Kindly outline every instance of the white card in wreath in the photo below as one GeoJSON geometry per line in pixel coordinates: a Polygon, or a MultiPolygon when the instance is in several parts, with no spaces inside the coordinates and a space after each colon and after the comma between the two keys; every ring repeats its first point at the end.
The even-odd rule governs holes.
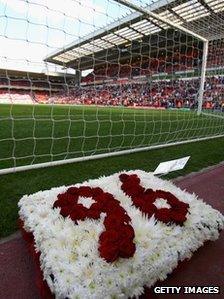
{"type": "Polygon", "coordinates": [[[182,158],[168,161],[164,162],[161,162],[157,167],[154,172],[154,175],[161,174],[166,174],[170,172],[183,169],[187,163],[190,158],[190,156],[189,156],[182,158]]]}

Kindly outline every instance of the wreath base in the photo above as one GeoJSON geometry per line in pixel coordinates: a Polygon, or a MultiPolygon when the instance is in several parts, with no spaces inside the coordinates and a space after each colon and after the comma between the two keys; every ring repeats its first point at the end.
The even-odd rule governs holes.
{"type": "Polygon", "coordinates": [[[49,287],[45,280],[43,278],[43,272],[41,271],[40,264],[40,259],[39,261],[40,254],[35,251],[34,240],[33,234],[29,232],[27,232],[24,228],[24,223],[20,218],[18,221],[19,228],[21,232],[23,238],[26,243],[28,251],[34,263],[35,271],[35,283],[39,293],[40,297],[44,299],[54,299],[55,297],[51,292],[49,287]]]}
{"type": "MultiPolygon", "coordinates": [[[[43,272],[41,271],[40,264],[39,255],[40,254],[35,251],[34,240],[33,234],[28,232],[23,228],[24,224],[24,222],[23,221],[19,219],[18,224],[23,238],[26,243],[30,256],[31,256],[34,263],[35,269],[35,283],[39,293],[41,299],[55,299],[55,297],[52,293],[48,285],[44,280],[43,277],[43,272]]],[[[143,294],[138,298],[140,299],[153,298],[154,294],[153,292],[153,288],[144,287],[144,294],[143,294]]],[[[173,271],[170,275],[172,275],[179,272],[178,271],[190,260],[186,259],[178,262],[178,265],[173,271]]],[[[208,243],[209,241],[205,242],[208,243]]]]}

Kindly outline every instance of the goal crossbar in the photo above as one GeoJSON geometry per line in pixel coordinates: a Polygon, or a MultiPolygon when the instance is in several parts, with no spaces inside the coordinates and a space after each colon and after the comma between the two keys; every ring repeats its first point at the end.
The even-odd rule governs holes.
{"type": "Polygon", "coordinates": [[[204,86],[205,82],[206,70],[208,51],[208,46],[209,42],[208,39],[207,39],[200,35],[180,25],[173,22],[172,22],[166,18],[155,13],[149,10],[137,5],[132,2],[128,0],[114,0],[114,1],[124,5],[131,9],[132,9],[141,13],[144,15],[151,17],[168,25],[185,33],[195,37],[203,42],[203,54],[202,58],[201,75],[199,90],[198,95],[198,107],[197,114],[200,115],[202,110],[203,100],[204,86]]]}

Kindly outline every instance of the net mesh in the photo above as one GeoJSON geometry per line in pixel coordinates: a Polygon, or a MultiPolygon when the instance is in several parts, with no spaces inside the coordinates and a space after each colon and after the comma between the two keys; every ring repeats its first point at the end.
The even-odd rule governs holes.
{"type": "Polygon", "coordinates": [[[64,0],[63,2],[50,0],[0,0],[0,140],[0,168],[3,169],[35,164],[82,157],[91,157],[97,155],[156,146],[214,137],[224,135],[224,25],[224,1],[209,0],[153,1],[131,1],[137,6],[160,16],[173,23],[173,26],[151,16],[112,0],[64,0]],[[198,115],[197,110],[202,70],[203,48],[203,41],[195,35],[177,28],[178,25],[209,40],[205,83],[203,97],[203,113],[198,115]]]}

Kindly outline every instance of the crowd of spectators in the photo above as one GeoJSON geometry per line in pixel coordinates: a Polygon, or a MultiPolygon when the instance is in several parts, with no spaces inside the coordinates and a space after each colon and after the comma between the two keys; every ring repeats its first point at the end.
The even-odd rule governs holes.
{"type": "Polygon", "coordinates": [[[218,40],[216,41],[215,41],[209,46],[208,50],[207,67],[207,68],[216,67],[223,67],[224,65],[224,40],[218,40]]]}
{"type": "MultiPolygon", "coordinates": [[[[76,88],[70,91],[69,95],[59,95],[49,98],[49,103],[72,104],[99,105],[106,106],[125,106],[161,108],[188,108],[192,109],[197,107],[197,100],[200,81],[198,79],[178,80],[160,80],[151,82],[119,84],[89,86],[76,88]]],[[[224,77],[219,76],[217,77],[212,77],[206,78],[204,97],[204,108],[209,109],[220,109],[224,110],[224,77]]]]}
{"type": "MultiPolygon", "coordinates": [[[[29,91],[14,89],[0,89],[0,102],[5,102],[9,101],[18,102],[22,102],[24,97],[26,103],[29,95],[29,102],[38,103],[52,103],[61,104],[90,105],[113,106],[139,107],[158,108],[188,108],[192,109],[197,107],[197,102],[199,86],[200,83],[199,78],[189,79],[182,80],[178,79],[174,80],[157,80],[149,82],[138,82],[114,84],[106,84],[76,87],[65,92],[57,92],[53,93],[48,91],[29,91]]],[[[224,76],[218,76],[214,77],[206,77],[205,89],[203,99],[205,109],[217,109],[224,110],[224,76]]]]}
{"type": "Polygon", "coordinates": [[[58,94],[59,93],[40,90],[34,91],[31,89],[32,90],[16,89],[10,88],[6,89],[2,88],[4,89],[0,89],[0,103],[19,103],[30,104],[37,103],[35,104],[43,103],[47,103],[49,98],[54,94],[58,94]]]}

